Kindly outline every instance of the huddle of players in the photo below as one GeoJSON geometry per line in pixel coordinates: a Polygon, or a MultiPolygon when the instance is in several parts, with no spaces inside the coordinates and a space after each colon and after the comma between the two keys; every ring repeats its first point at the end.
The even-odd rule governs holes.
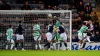
{"type": "Polygon", "coordinates": [[[52,24],[51,22],[48,26],[48,32],[45,34],[46,38],[45,40],[47,40],[46,44],[43,46],[42,47],[40,43],[41,39],[41,33],[42,33],[40,29],[40,27],[38,23],[39,22],[34,22],[36,23],[33,27],[33,31],[34,33],[33,34],[35,42],[35,49],[37,50],[39,48],[41,50],[45,48],[47,46],[48,51],[49,50],[52,49],[56,50],[56,45],[58,44],[59,45],[58,49],[60,49],[61,46],[62,48],[62,42],[64,42],[64,44],[66,47],[67,50],[67,35],[66,35],[64,27],[62,26],[59,20],[52,20],[52,24]],[[57,43],[58,42],[60,43],[57,43]]]}
{"type": "MultiPolygon", "coordinates": [[[[44,46],[44,47],[42,47],[40,43],[41,39],[41,32],[40,27],[38,23],[38,21],[36,21],[33,27],[33,35],[35,42],[35,49],[39,49],[37,48],[41,49],[44,49],[45,46],[46,48],[46,45],[49,51],[51,49],[58,50],[56,49],[61,50],[62,44],[63,42],[66,48],[67,51],[67,33],[66,35],[65,30],[61,22],[57,19],[58,20],[53,20],[51,24],[48,25],[48,32],[46,34],[46,38],[47,42],[44,46]]],[[[21,24],[20,23],[17,29],[16,30],[14,35],[13,32],[13,28],[10,24],[9,26],[9,30],[8,28],[6,33],[7,37],[7,40],[6,49],[8,49],[8,46],[11,45],[10,49],[12,50],[13,48],[16,50],[17,50],[18,44],[21,43],[22,50],[24,50],[24,45],[23,47],[24,43],[24,40],[23,31],[25,31],[23,28],[21,24]],[[16,40],[14,43],[13,36],[16,36],[16,40]],[[15,48],[14,47],[15,45],[15,48]]],[[[79,29],[78,34],[79,42],[80,44],[79,45],[81,49],[81,45],[83,50],[86,44],[85,40],[89,40],[87,41],[91,42],[89,38],[90,34],[91,35],[88,31],[87,33],[88,28],[87,24],[84,22],[81,28],[79,29]],[[83,43],[83,47],[82,45],[83,43]]]]}
{"type": "Polygon", "coordinates": [[[62,44],[64,43],[65,46],[67,51],[67,34],[65,32],[64,26],[62,24],[58,19],[57,20],[53,20],[51,25],[51,24],[48,26],[48,32],[46,33],[46,37],[47,37],[47,43],[44,45],[44,48],[46,46],[48,47],[48,50],[50,50],[50,49],[54,49],[54,50],[61,50],[62,44]],[[62,43],[62,42],[64,42],[62,43]],[[56,48],[56,47],[58,47],[56,48]]]}
{"type": "MultiPolygon", "coordinates": [[[[58,44],[59,45],[58,48],[59,50],[61,46],[62,48],[62,42],[64,42],[64,44],[66,47],[67,50],[67,35],[66,35],[64,27],[62,26],[59,20],[54,20],[53,19],[52,24],[51,23],[48,27],[48,32],[46,34],[45,33],[47,42],[44,46],[44,47],[42,47],[40,43],[41,39],[41,33],[42,33],[40,29],[40,24],[39,26],[38,21],[39,20],[35,21],[35,23],[33,27],[33,35],[35,42],[35,49],[39,49],[37,48],[41,49],[45,49],[43,48],[46,47],[46,45],[49,50],[52,48],[52,49],[56,49],[56,45],[58,44]]],[[[24,45],[23,47],[24,43],[24,40],[23,31],[25,31],[20,23],[17,29],[16,30],[14,35],[13,32],[13,26],[9,25],[9,27],[6,32],[7,37],[7,41],[6,48],[7,50],[9,45],[11,46],[10,48],[12,51],[13,47],[16,51],[19,44],[20,42],[21,44],[22,50],[24,50],[24,45]],[[16,40],[14,43],[13,37],[16,36],[16,40]]]]}
{"type": "MultiPolygon", "coordinates": [[[[60,21],[59,19],[55,19],[57,20],[53,20],[48,26],[48,32],[46,34],[45,33],[47,42],[44,46],[44,48],[43,46],[42,48],[40,42],[41,40],[41,36],[40,31],[41,33],[40,29],[40,25],[39,27],[38,23],[35,24],[33,28],[34,32],[33,36],[34,34],[34,39],[36,43],[35,45],[35,49],[38,49],[39,46],[40,49],[44,49],[45,46],[46,48],[46,45],[48,50],[54,49],[52,50],[62,50],[62,44],[64,44],[66,48],[66,51],[68,47],[67,46],[67,37],[68,37],[65,31],[64,27],[60,21]]],[[[92,27],[88,26],[92,24],[91,23],[90,24],[88,20],[87,22],[83,22],[81,27],[78,31],[79,46],[79,49],[84,49],[86,44],[86,40],[87,41],[91,43],[90,38],[92,29],[91,31],[89,28],[94,28],[91,26],[92,27]]],[[[89,21],[91,22],[91,20],[89,21]]]]}

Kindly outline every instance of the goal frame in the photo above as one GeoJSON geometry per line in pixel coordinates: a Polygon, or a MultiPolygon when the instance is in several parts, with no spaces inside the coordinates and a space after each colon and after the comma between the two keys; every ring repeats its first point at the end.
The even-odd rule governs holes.
{"type": "Polygon", "coordinates": [[[72,10],[0,10],[0,14],[3,14],[1,13],[6,14],[11,14],[9,13],[14,14],[19,14],[32,13],[60,13],[69,12],[70,14],[70,50],[72,50],[72,10]]]}

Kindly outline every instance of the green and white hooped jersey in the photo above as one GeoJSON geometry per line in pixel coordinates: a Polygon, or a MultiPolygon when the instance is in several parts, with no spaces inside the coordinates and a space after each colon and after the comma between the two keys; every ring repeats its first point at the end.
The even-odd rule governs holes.
{"type": "Polygon", "coordinates": [[[60,21],[57,20],[56,23],[56,24],[57,29],[60,25],[60,21]]]}
{"type": "MultiPolygon", "coordinates": [[[[60,20],[59,22],[57,19],[55,27],[56,26],[58,29],[60,25],[60,20]]],[[[56,36],[59,41],[60,38],[60,34],[58,33],[57,32],[56,36]]]]}
{"type": "Polygon", "coordinates": [[[88,28],[87,26],[82,26],[78,32],[80,33],[84,33],[88,28]]]}
{"type": "Polygon", "coordinates": [[[39,33],[40,27],[38,24],[35,24],[33,27],[34,33],[33,34],[34,38],[36,36],[40,36],[40,31],[39,33]]]}
{"type": "Polygon", "coordinates": [[[13,34],[13,30],[14,29],[10,28],[6,31],[7,38],[10,39],[12,38],[13,34]]]}

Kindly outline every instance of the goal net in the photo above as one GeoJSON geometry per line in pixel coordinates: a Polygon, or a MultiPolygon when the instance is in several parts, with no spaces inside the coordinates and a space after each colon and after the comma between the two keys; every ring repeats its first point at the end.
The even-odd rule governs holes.
{"type": "MultiPolygon", "coordinates": [[[[72,24],[71,26],[72,22],[71,24],[72,18],[72,11],[68,10],[0,10],[0,40],[1,42],[0,43],[4,44],[6,40],[6,33],[5,35],[7,28],[8,30],[8,27],[10,24],[13,25],[14,33],[15,31],[15,30],[17,27],[19,23],[19,21],[21,21],[23,26],[25,30],[24,34],[25,44],[25,48],[28,49],[32,49],[33,48],[32,44],[33,46],[33,35],[32,34],[33,26],[35,22],[35,20],[39,19],[38,20],[38,22],[40,26],[41,30],[44,34],[47,33],[47,29],[46,28],[49,23],[53,21],[52,20],[56,18],[60,20],[60,23],[61,21],[63,25],[65,30],[66,30],[66,33],[68,37],[68,41],[70,42],[70,51],[71,49],[71,45],[72,39],[71,41],[72,35],[72,26],[71,28],[72,24]]],[[[0,47],[1,48],[4,48],[4,45],[1,46],[3,47],[0,47]]],[[[44,43],[43,39],[41,42],[44,43]]]]}

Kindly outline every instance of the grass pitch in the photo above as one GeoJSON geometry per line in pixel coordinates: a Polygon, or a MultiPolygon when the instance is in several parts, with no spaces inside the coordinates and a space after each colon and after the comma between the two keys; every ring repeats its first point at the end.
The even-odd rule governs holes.
{"type": "Polygon", "coordinates": [[[16,51],[12,50],[14,51],[8,50],[0,50],[0,56],[100,56],[100,51],[95,50],[97,51],[87,51],[83,50],[71,51],[67,50],[69,51],[47,51],[49,50],[42,51],[38,50],[40,51],[31,50],[21,51],[16,51]]]}

